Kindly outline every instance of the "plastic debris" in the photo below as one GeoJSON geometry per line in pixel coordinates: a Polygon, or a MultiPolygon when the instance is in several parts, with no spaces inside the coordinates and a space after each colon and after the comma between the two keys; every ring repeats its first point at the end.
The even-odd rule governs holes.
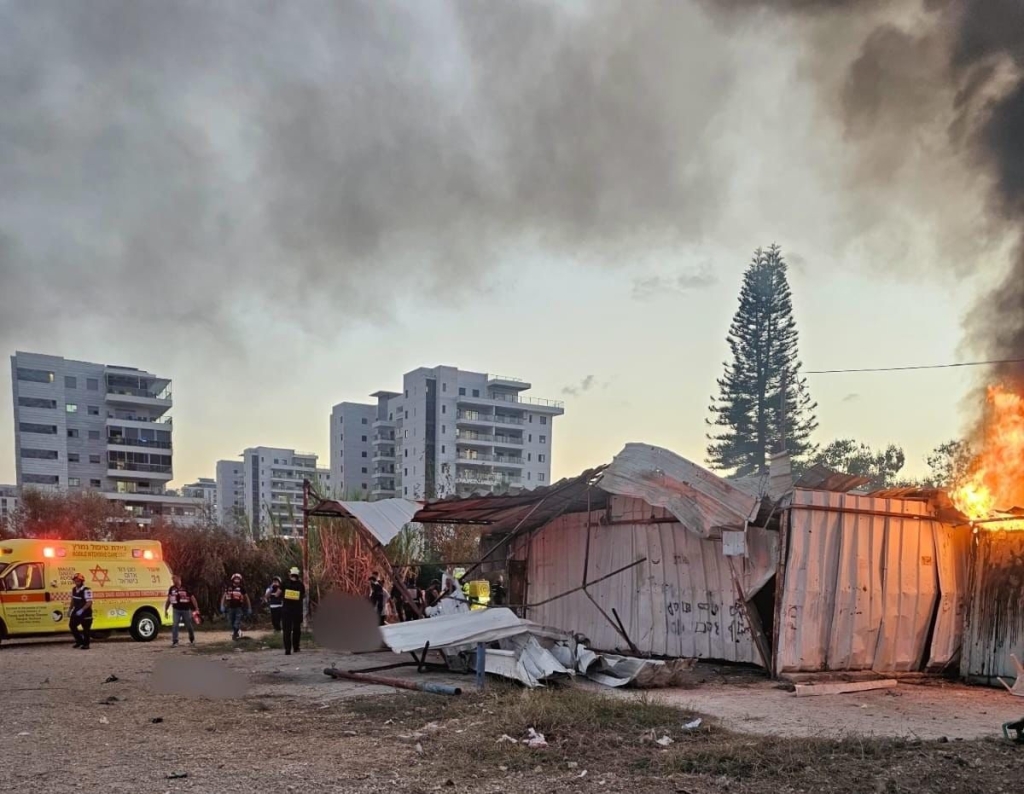
{"type": "Polygon", "coordinates": [[[698,717],[691,721],[686,723],[682,726],[684,730],[690,731],[695,730],[701,727],[702,723],[702,718],[698,717]]]}
{"type": "Polygon", "coordinates": [[[656,740],[656,744],[662,747],[667,747],[675,742],[671,737],[665,735],[660,738],[656,740]]]}
{"type": "Polygon", "coordinates": [[[505,742],[514,744],[518,744],[518,740],[512,737],[507,734],[503,734],[500,738],[496,740],[496,743],[501,743],[505,742]]]}
{"type": "Polygon", "coordinates": [[[543,734],[539,733],[533,728],[529,728],[527,738],[522,741],[531,749],[538,749],[547,747],[548,745],[543,734]]]}

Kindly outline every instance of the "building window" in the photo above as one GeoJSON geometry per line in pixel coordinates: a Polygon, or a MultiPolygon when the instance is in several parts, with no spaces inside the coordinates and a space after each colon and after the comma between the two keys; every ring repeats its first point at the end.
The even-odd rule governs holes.
{"type": "Polygon", "coordinates": [[[343,416],[339,416],[338,418],[339,420],[339,424],[343,424],[343,416]]]}
{"type": "Polygon", "coordinates": [[[362,490],[367,490],[367,482],[366,484],[365,482],[361,484],[362,490]]]}
{"type": "Polygon", "coordinates": [[[532,453],[527,452],[527,460],[528,462],[532,462],[532,453]]]}
{"type": "Polygon", "coordinates": [[[20,432],[53,435],[57,435],[57,427],[58,426],[23,422],[18,424],[20,432]]]}
{"type": "Polygon", "coordinates": [[[87,378],[86,385],[87,390],[94,391],[98,391],[99,387],[98,379],[92,378],[87,378]]]}
{"type": "Polygon", "coordinates": [[[93,454],[89,456],[89,460],[90,464],[101,464],[101,456],[97,454],[93,454]]]}
{"type": "Polygon", "coordinates": [[[447,391],[447,385],[446,383],[442,383],[442,391],[445,392],[447,391]]]}
{"type": "Polygon", "coordinates": [[[367,458],[368,455],[366,451],[362,451],[361,453],[361,457],[363,458],[367,458]]]}
{"type": "Polygon", "coordinates": [[[56,400],[30,397],[19,397],[18,402],[19,407],[39,408],[48,409],[56,409],[57,405],[56,400]]]}
{"type": "Polygon", "coordinates": [[[77,404],[67,403],[65,407],[66,413],[77,413],[78,409],[77,404]]]}
{"type": "Polygon", "coordinates": [[[442,434],[445,434],[446,432],[446,426],[444,425],[442,425],[442,434]]]}
{"type": "Polygon", "coordinates": [[[477,399],[480,395],[480,393],[478,389],[473,389],[472,392],[472,396],[477,399]]]}
{"type": "Polygon", "coordinates": [[[59,477],[56,475],[48,475],[27,473],[22,476],[23,483],[28,484],[53,485],[59,485],[59,477]]]}
{"type": "Polygon", "coordinates": [[[88,436],[89,440],[100,440],[100,433],[97,429],[88,431],[88,436]]]}
{"type": "Polygon", "coordinates": [[[22,458],[26,458],[50,460],[58,460],[58,454],[57,450],[49,450],[22,448],[20,453],[22,458]]]}
{"type": "Polygon", "coordinates": [[[408,496],[408,488],[406,485],[403,489],[404,491],[404,495],[407,496],[408,496]]]}
{"type": "Polygon", "coordinates": [[[44,383],[53,383],[54,379],[54,373],[49,371],[18,367],[17,370],[17,379],[25,381],[44,383]]]}
{"type": "Polygon", "coordinates": [[[465,396],[466,394],[466,390],[464,387],[460,387],[458,391],[460,397],[461,396],[465,396]]]}
{"type": "Polygon", "coordinates": [[[404,476],[408,477],[409,475],[409,471],[407,467],[405,468],[404,469],[404,476]]]}
{"type": "Polygon", "coordinates": [[[531,472],[527,472],[527,479],[530,480],[532,479],[531,472]]]}
{"type": "Polygon", "coordinates": [[[533,423],[533,415],[531,414],[529,415],[528,416],[528,421],[529,423],[533,423]]]}
{"type": "Polygon", "coordinates": [[[441,450],[442,454],[444,454],[446,453],[446,449],[445,445],[442,445],[441,450]]]}
{"type": "Polygon", "coordinates": [[[547,423],[547,418],[546,416],[542,416],[538,418],[541,425],[546,425],[547,423]]]}
{"type": "Polygon", "coordinates": [[[409,451],[407,447],[406,449],[402,450],[404,451],[404,457],[406,457],[406,459],[409,455],[409,451]]]}
{"type": "Polygon", "coordinates": [[[404,429],[404,438],[408,439],[409,435],[409,432],[407,428],[405,431],[404,429]]]}
{"type": "Polygon", "coordinates": [[[409,392],[407,388],[405,391],[404,389],[404,395],[406,399],[409,397],[409,392]]]}
{"type": "Polygon", "coordinates": [[[539,437],[539,441],[542,445],[547,443],[547,439],[546,435],[540,435],[539,437]]]}
{"type": "Polygon", "coordinates": [[[365,443],[368,441],[368,437],[366,435],[362,435],[364,436],[361,436],[361,440],[364,444],[365,443]]]}
{"type": "Polygon", "coordinates": [[[446,414],[446,405],[442,405],[442,414],[446,414]]]}
{"type": "Polygon", "coordinates": [[[543,481],[545,480],[545,476],[544,473],[538,473],[538,481],[543,481]]]}
{"type": "Polygon", "coordinates": [[[69,487],[80,487],[80,479],[76,477],[68,477],[68,483],[69,487]]]}
{"type": "Polygon", "coordinates": [[[406,420],[409,419],[409,413],[407,409],[405,412],[404,410],[404,417],[406,420]]]}
{"type": "Polygon", "coordinates": [[[361,420],[361,424],[366,425],[368,424],[368,419],[364,417],[361,420]]]}
{"type": "Polygon", "coordinates": [[[529,443],[532,443],[532,434],[529,434],[528,439],[529,443]]]}
{"type": "Polygon", "coordinates": [[[546,462],[546,455],[544,454],[539,454],[538,457],[538,462],[542,463],[546,462]]]}
{"type": "Polygon", "coordinates": [[[100,416],[100,410],[98,406],[88,406],[87,411],[89,416],[100,416]]]}
{"type": "Polygon", "coordinates": [[[75,463],[80,462],[80,453],[68,453],[68,462],[75,463]]]}
{"type": "Polygon", "coordinates": [[[64,384],[66,389],[77,389],[77,378],[74,376],[64,376],[64,384]]]}
{"type": "Polygon", "coordinates": [[[339,434],[339,443],[343,443],[344,438],[343,434],[339,434]]]}
{"type": "Polygon", "coordinates": [[[95,488],[100,488],[102,485],[102,481],[99,479],[90,479],[90,487],[95,488]]]}
{"type": "Polygon", "coordinates": [[[70,428],[67,431],[67,438],[79,438],[80,434],[78,429],[70,428]]]}

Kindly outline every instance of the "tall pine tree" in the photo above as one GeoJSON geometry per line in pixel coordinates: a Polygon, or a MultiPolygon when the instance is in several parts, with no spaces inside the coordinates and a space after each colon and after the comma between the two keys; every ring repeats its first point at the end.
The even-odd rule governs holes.
{"type": "Polygon", "coordinates": [[[785,448],[797,459],[815,451],[809,438],[817,426],[814,404],[800,375],[798,340],[786,265],[779,247],[773,244],[769,249],[756,251],[744,277],[738,308],[731,325],[727,339],[732,353],[732,363],[725,363],[725,375],[718,380],[719,394],[713,398],[707,449],[708,462],[713,468],[732,471],[738,476],[766,472],[768,455],[781,448],[783,428],[783,387],[785,383],[785,448]]]}

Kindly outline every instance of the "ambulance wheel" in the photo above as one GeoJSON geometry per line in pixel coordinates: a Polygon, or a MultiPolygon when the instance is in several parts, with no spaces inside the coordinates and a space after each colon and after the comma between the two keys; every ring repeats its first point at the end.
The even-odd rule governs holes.
{"type": "Polygon", "coordinates": [[[133,617],[130,633],[134,640],[142,642],[147,642],[155,639],[159,631],[160,623],[159,617],[155,611],[148,609],[140,609],[133,617]]]}

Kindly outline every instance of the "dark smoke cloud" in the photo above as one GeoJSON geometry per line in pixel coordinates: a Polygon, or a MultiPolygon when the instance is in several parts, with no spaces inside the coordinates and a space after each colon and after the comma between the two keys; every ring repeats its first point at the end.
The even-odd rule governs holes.
{"type": "Polygon", "coordinates": [[[648,2],[571,7],[535,2],[384,4],[373,2],[145,2],[34,3],[0,2],[0,340],[87,323],[156,339],[168,330],[197,331],[244,348],[242,321],[263,314],[310,328],[330,318],[387,316],[392,294],[432,292],[453,301],[484,283],[491,264],[516,246],[535,246],[585,261],[616,262],[623,253],[693,236],[715,214],[722,190],[707,129],[732,79],[705,19],[696,7],[648,2]]]}
{"type": "MultiPolygon", "coordinates": [[[[1007,236],[1016,241],[1014,256],[1002,281],[980,300],[966,320],[966,341],[970,351],[993,359],[1024,358],[1024,4],[1017,0],[906,0],[902,2],[801,2],[797,0],[708,0],[703,5],[735,24],[754,12],[778,16],[803,27],[803,40],[813,45],[809,56],[826,102],[843,120],[849,142],[858,148],[859,178],[881,208],[907,173],[906,164],[916,159],[928,173],[921,181],[920,207],[944,220],[943,205],[954,203],[972,183],[951,181],[949,164],[959,162],[983,184],[990,201],[968,220],[969,240],[957,226],[958,243],[946,237],[940,223],[935,236],[961,248],[943,259],[967,273],[988,264],[982,257],[994,253],[1007,236]],[[841,42],[854,40],[858,48],[849,64],[842,60],[841,42]],[[838,61],[843,73],[838,85],[829,80],[830,68],[838,61]]],[[[999,367],[996,374],[1024,386],[1024,366],[999,367]]]]}

